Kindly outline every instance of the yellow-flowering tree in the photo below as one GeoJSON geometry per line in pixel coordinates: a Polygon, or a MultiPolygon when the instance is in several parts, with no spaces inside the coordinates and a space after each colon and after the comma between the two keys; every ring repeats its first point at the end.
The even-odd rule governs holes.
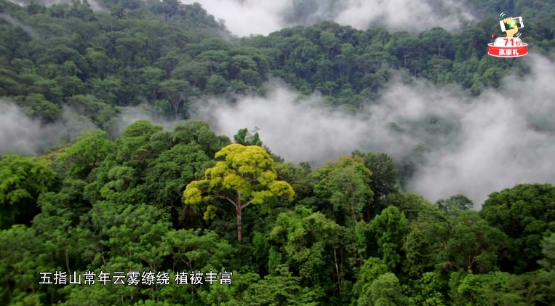
{"type": "Polygon", "coordinates": [[[293,200],[294,190],[287,182],[276,180],[277,174],[274,165],[274,161],[264,148],[257,146],[246,146],[239,144],[230,144],[215,154],[216,158],[224,157],[225,159],[217,162],[216,166],[205,171],[205,180],[194,181],[188,184],[184,192],[185,204],[193,204],[208,203],[204,218],[208,219],[213,217],[216,207],[210,204],[216,198],[224,199],[234,205],[236,209],[238,240],[242,240],[241,219],[242,210],[251,204],[263,204],[266,198],[277,196],[283,196],[293,200]]]}

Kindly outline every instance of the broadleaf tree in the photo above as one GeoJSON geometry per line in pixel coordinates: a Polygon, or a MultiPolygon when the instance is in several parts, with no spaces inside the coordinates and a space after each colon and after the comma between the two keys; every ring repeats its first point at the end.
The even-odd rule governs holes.
{"type": "Polygon", "coordinates": [[[274,166],[274,161],[264,148],[257,146],[246,146],[239,144],[230,144],[215,154],[215,158],[225,158],[217,162],[215,166],[206,170],[205,179],[194,181],[188,184],[184,192],[185,204],[196,204],[205,203],[209,204],[204,217],[209,220],[214,214],[216,207],[211,203],[216,199],[222,199],[232,204],[236,210],[238,240],[242,240],[242,226],[241,222],[242,210],[252,204],[263,204],[267,198],[278,196],[288,197],[289,201],[293,199],[295,192],[289,183],[277,180],[277,173],[274,166]]]}

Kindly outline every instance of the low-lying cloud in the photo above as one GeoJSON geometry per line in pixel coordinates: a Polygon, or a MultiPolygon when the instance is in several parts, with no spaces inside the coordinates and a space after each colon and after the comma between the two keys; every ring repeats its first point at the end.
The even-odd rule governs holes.
{"type": "MultiPolygon", "coordinates": [[[[196,103],[195,119],[205,119],[217,133],[232,137],[241,128],[258,128],[262,141],[275,153],[292,162],[308,161],[317,166],[328,160],[349,154],[355,149],[387,153],[398,161],[409,156],[420,143],[430,144],[433,149],[424,155],[425,165],[417,169],[408,186],[410,190],[421,194],[431,201],[461,193],[471,197],[478,209],[490,193],[522,183],[555,183],[555,86],[555,64],[544,57],[531,54],[522,60],[529,61],[532,73],[524,78],[513,76],[506,77],[500,90],[487,90],[480,97],[471,99],[459,89],[436,87],[423,80],[416,80],[410,85],[393,81],[377,103],[369,104],[358,110],[355,115],[349,112],[335,111],[325,107],[321,97],[317,94],[299,101],[299,92],[278,81],[269,82],[267,97],[242,97],[232,105],[216,98],[207,98],[196,103]]],[[[77,115],[69,108],[65,108],[62,118],[57,124],[43,125],[40,121],[29,118],[16,104],[0,100],[0,154],[38,155],[44,153],[49,147],[73,140],[84,130],[96,127],[88,119],[77,115]]],[[[118,135],[129,125],[137,120],[149,119],[156,124],[162,123],[153,119],[148,110],[137,108],[122,112],[111,134],[118,135]]],[[[173,123],[162,122],[166,129],[172,129],[173,123]]]]}
{"type": "MultiPolygon", "coordinates": [[[[552,85],[555,80],[555,65],[544,58],[533,56],[528,57],[532,66],[532,75],[522,79],[512,76],[505,79],[503,89],[498,92],[488,91],[470,105],[461,106],[458,112],[464,138],[456,147],[439,151],[431,154],[429,164],[421,169],[414,178],[411,187],[425,195],[431,200],[459,193],[467,195],[478,203],[482,203],[491,192],[508,188],[520,183],[534,183],[555,182],[555,113],[555,89],[552,85]]],[[[457,103],[456,99],[448,103],[457,103]]]]}
{"type": "Polygon", "coordinates": [[[202,102],[195,115],[200,119],[208,121],[216,132],[232,137],[240,129],[246,127],[250,129],[259,128],[258,132],[263,142],[268,145],[270,149],[287,160],[295,162],[307,161],[316,164],[321,164],[329,159],[335,159],[346,153],[360,148],[369,149],[376,148],[386,149],[393,155],[400,156],[407,154],[416,143],[412,139],[398,136],[385,123],[394,121],[398,115],[395,107],[375,107],[370,118],[357,118],[351,114],[344,112],[331,110],[322,106],[323,102],[319,96],[315,95],[305,100],[296,102],[299,94],[278,81],[267,84],[269,91],[268,97],[243,97],[234,105],[215,99],[202,102]]]}
{"type": "MultiPolygon", "coordinates": [[[[68,143],[74,142],[85,131],[98,128],[89,118],[78,114],[75,110],[65,105],[61,118],[55,123],[44,124],[38,119],[34,119],[28,116],[23,109],[16,104],[10,101],[0,100],[0,156],[7,154],[18,154],[26,156],[38,156],[47,152],[50,148],[68,143]]],[[[108,130],[112,137],[120,137],[128,126],[139,120],[150,120],[153,124],[163,126],[165,130],[173,130],[175,126],[185,121],[170,122],[154,116],[152,111],[144,105],[137,107],[120,108],[120,113],[113,119],[113,123],[108,130]]]]}
{"type": "Polygon", "coordinates": [[[449,30],[458,30],[466,21],[474,19],[460,4],[452,0],[443,1],[423,0],[343,0],[339,1],[331,0],[285,0],[281,1],[269,0],[181,0],[184,4],[200,3],[209,13],[219,19],[224,19],[227,27],[234,35],[247,36],[251,34],[260,34],[265,35],[291,25],[307,25],[316,23],[323,20],[330,20],[364,30],[373,26],[382,26],[395,30],[405,30],[411,32],[417,32],[439,26],[449,30]]]}
{"type": "Polygon", "coordinates": [[[26,33],[31,37],[34,39],[40,39],[40,37],[36,32],[34,29],[29,26],[23,24],[16,20],[11,16],[3,13],[0,13],[0,19],[5,21],[15,27],[19,27],[26,33]]]}
{"type": "Polygon", "coordinates": [[[91,129],[96,127],[88,118],[79,116],[69,108],[64,108],[63,115],[59,122],[52,124],[44,124],[37,120],[31,118],[17,105],[9,101],[0,100],[0,156],[6,154],[18,154],[28,156],[37,156],[46,152],[50,147],[74,140],[85,130],[91,129]]]}
{"type": "Polygon", "coordinates": [[[7,154],[29,154],[33,155],[37,154],[42,142],[42,133],[40,124],[38,124],[23,113],[15,104],[0,100],[0,155],[7,154]]]}
{"type": "Polygon", "coordinates": [[[407,156],[420,142],[431,143],[434,149],[426,154],[427,164],[418,170],[409,185],[410,189],[423,195],[431,201],[461,193],[473,199],[479,208],[490,193],[522,183],[549,182],[555,183],[555,121],[555,87],[551,86],[555,81],[555,64],[542,57],[530,55],[526,60],[530,61],[533,73],[522,80],[514,76],[506,78],[501,91],[486,91],[478,98],[470,99],[459,90],[437,88],[423,81],[416,81],[414,85],[393,84],[377,104],[359,111],[357,116],[335,112],[314,105],[322,104],[317,95],[303,102],[295,102],[299,94],[283,85],[271,84],[267,98],[245,97],[232,106],[216,100],[204,101],[197,115],[208,121],[217,132],[231,137],[241,128],[258,128],[262,140],[272,151],[290,161],[309,161],[317,164],[349,153],[356,149],[385,152],[397,159],[407,156]],[[399,129],[389,128],[394,122],[399,129]]]}
{"type": "MultiPolygon", "coordinates": [[[[55,4],[65,4],[72,5],[72,1],[70,0],[10,0],[10,1],[19,5],[22,6],[28,5],[34,2],[44,6],[49,7],[55,4]]],[[[92,10],[95,11],[104,11],[105,9],[101,7],[101,5],[96,1],[98,0],[88,0],[89,5],[90,5],[92,10]]]]}

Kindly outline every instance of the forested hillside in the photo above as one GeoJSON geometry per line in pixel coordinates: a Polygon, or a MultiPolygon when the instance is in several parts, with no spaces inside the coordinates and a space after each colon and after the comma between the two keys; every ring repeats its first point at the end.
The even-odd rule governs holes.
{"type": "Polygon", "coordinates": [[[138,121],[125,130],[123,137],[111,142],[106,132],[98,130],[85,133],[77,143],[39,158],[7,155],[0,162],[0,201],[1,206],[0,261],[2,300],[11,305],[382,305],[553,305],[555,272],[555,187],[548,184],[526,184],[491,194],[480,212],[472,211],[472,201],[461,195],[431,204],[419,195],[399,190],[395,165],[386,154],[357,152],[314,170],[307,164],[295,166],[267,153],[259,139],[240,131],[231,145],[229,138],[215,135],[204,122],[190,121],[170,132],[145,121],[138,121]],[[232,272],[230,285],[207,282],[210,272],[232,272]],[[127,276],[125,286],[116,284],[106,274],[127,276]],[[205,273],[204,284],[195,284],[189,273],[205,273]],[[73,273],[83,274],[81,285],[68,283],[76,278],[73,273]],[[94,274],[96,284],[85,283],[85,276],[94,274]],[[130,271],[141,271],[134,284],[130,271]]]}
{"type": "MultiPolygon", "coordinates": [[[[526,75],[531,71],[524,59],[499,60],[488,56],[486,46],[498,27],[498,19],[487,17],[499,10],[494,2],[467,1],[484,20],[455,34],[436,28],[415,35],[375,28],[364,31],[330,22],[284,29],[266,36],[236,37],[198,5],[183,5],[176,1],[100,1],[103,11],[94,12],[86,1],[45,6],[34,3],[23,6],[0,0],[0,103],[13,103],[45,127],[59,122],[68,108],[78,120],[90,119],[98,128],[85,131],[75,142],[68,140],[38,156],[5,155],[0,158],[0,304],[21,306],[66,305],[430,305],[555,305],[555,185],[540,183],[520,184],[492,193],[484,203],[474,203],[462,193],[433,203],[403,188],[426,145],[418,146],[407,162],[400,164],[384,153],[357,150],[317,168],[307,163],[294,164],[276,155],[258,134],[240,129],[232,139],[214,132],[206,122],[189,120],[192,102],[198,97],[217,96],[233,104],[243,95],[266,96],[265,81],[278,77],[294,87],[302,97],[320,90],[328,107],[357,112],[366,104],[376,103],[395,74],[407,82],[416,76],[438,86],[458,85],[470,96],[479,96],[486,88],[499,88],[502,77],[511,73],[526,75]],[[151,111],[155,117],[181,122],[171,131],[144,120],[134,122],[120,135],[109,135],[124,108],[138,106],[151,111]]],[[[552,6],[535,3],[526,3],[531,16],[523,36],[533,52],[551,57],[555,43],[552,6]]]]}
{"type": "MultiPolygon", "coordinates": [[[[1,27],[0,58],[1,68],[0,97],[17,102],[28,114],[49,122],[59,119],[64,105],[73,106],[79,114],[89,116],[97,126],[107,129],[121,106],[135,106],[142,103],[151,105],[161,115],[171,118],[187,118],[187,102],[203,94],[222,94],[232,101],[235,94],[264,93],[261,84],[271,76],[280,77],[304,94],[321,91],[330,105],[357,109],[364,100],[376,100],[394,70],[405,70],[412,75],[429,79],[436,84],[458,83],[473,95],[478,95],[486,87],[498,88],[501,77],[509,71],[527,73],[529,68],[519,59],[500,61],[485,55],[493,32],[498,31],[498,20],[489,18],[459,33],[453,33],[437,28],[413,36],[405,32],[391,33],[381,28],[362,31],[328,22],[324,22],[313,26],[288,28],[267,36],[235,39],[198,5],[182,5],[175,1],[128,1],[105,4],[112,12],[93,12],[88,4],[56,5],[46,8],[34,3],[24,8],[3,0],[0,4],[1,27]],[[225,36],[234,42],[225,41],[225,36]]],[[[527,22],[524,36],[532,51],[549,54],[555,43],[551,19],[537,17],[527,22]]]]}

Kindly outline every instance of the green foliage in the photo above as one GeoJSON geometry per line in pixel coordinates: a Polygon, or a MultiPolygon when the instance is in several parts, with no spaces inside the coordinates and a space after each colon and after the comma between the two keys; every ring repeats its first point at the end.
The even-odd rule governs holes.
{"type": "Polygon", "coordinates": [[[34,230],[23,225],[16,225],[11,228],[0,232],[0,265],[1,277],[4,284],[1,288],[0,291],[5,297],[13,296],[15,298],[10,298],[14,304],[26,301],[40,300],[40,296],[31,290],[35,284],[35,280],[39,272],[50,267],[47,263],[48,254],[43,251],[44,243],[34,230]]]}
{"type": "Polygon", "coordinates": [[[457,213],[457,211],[462,211],[472,209],[473,205],[472,201],[463,195],[458,195],[450,197],[449,199],[441,199],[436,202],[436,205],[442,210],[448,213],[457,213]]]}
{"type": "Polygon", "coordinates": [[[58,156],[59,165],[66,169],[66,175],[83,179],[87,178],[90,173],[106,158],[108,154],[113,153],[115,146],[110,140],[107,132],[97,129],[83,132],[83,135],[77,138],[78,141],[58,156]]]}
{"type": "Polygon", "coordinates": [[[0,160],[3,229],[0,234],[1,297],[11,305],[41,305],[56,303],[62,305],[90,305],[107,304],[148,305],[161,301],[174,305],[432,305],[547,305],[554,299],[554,237],[550,232],[550,185],[525,185],[518,195],[508,190],[492,194],[480,213],[470,210],[471,201],[459,195],[433,205],[417,194],[398,191],[387,156],[356,153],[312,170],[310,165],[278,162],[260,145],[231,144],[227,137],[216,135],[204,122],[188,121],[169,132],[146,121],[137,121],[124,131],[122,137],[112,142],[102,130],[87,131],[76,142],[39,158],[10,155],[0,160]],[[233,271],[232,285],[193,285],[121,286],[112,284],[88,286],[52,286],[39,284],[41,271],[109,272],[129,270],[167,272],[173,280],[179,271],[233,271]],[[507,259],[517,258],[518,240],[522,235],[539,235],[537,269],[520,275],[501,272],[507,259]],[[535,224],[520,232],[505,226],[507,219],[516,224],[535,224]],[[367,223],[360,217],[368,206],[379,213],[367,223]],[[239,241],[233,237],[234,226],[241,238],[243,220],[249,234],[239,241]],[[204,211],[191,204],[209,203],[204,211]],[[383,183],[372,186],[374,176],[383,183]],[[376,204],[376,191],[383,195],[376,204]]]}
{"type": "Polygon", "coordinates": [[[296,166],[292,163],[281,162],[277,162],[275,165],[276,170],[278,179],[289,182],[294,190],[297,196],[295,200],[299,199],[303,199],[312,194],[314,188],[313,183],[309,176],[311,171],[309,163],[303,164],[302,162],[300,166],[296,166]]]}
{"type": "Polygon", "coordinates": [[[331,210],[331,214],[334,215],[338,223],[343,224],[350,222],[355,222],[360,219],[365,208],[370,207],[374,194],[369,185],[371,180],[372,172],[364,166],[363,162],[360,158],[354,157],[343,157],[336,163],[329,163],[325,166],[315,171],[312,176],[318,180],[314,187],[314,192],[319,198],[326,199],[331,210]]]}
{"type": "Polygon", "coordinates": [[[420,217],[424,215],[432,210],[432,205],[428,202],[421,196],[410,192],[403,192],[401,193],[396,193],[390,194],[382,200],[383,205],[387,207],[392,206],[396,207],[402,212],[403,212],[409,221],[416,221],[420,217]]]}
{"type": "Polygon", "coordinates": [[[442,291],[442,285],[439,278],[438,274],[431,272],[427,272],[422,275],[421,279],[418,280],[415,285],[414,288],[416,292],[413,300],[416,305],[431,306],[437,306],[444,305],[448,304],[447,300],[442,291]]]}
{"type": "Polygon", "coordinates": [[[509,243],[507,237],[503,232],[496,228],[489,226],[485,220],[482,220],[476,212],[470,211],[462,214],[454,220],[453,224],[436,223],[434,229],[437,233],[436,237],[449,237],[447,240],[441,239],[444,247],[438,250],[438,258],[441,262],[440,266],[450,269],[464,270],[468,272],[474,272],[486,273],[496,270],[498,261],[503,257],[503,252],[507,247],[509,243]]]}
{"type": "Polygon", "coordinates": [[[353,152],[352,156],[361,156],[364,160],[364,164],[372,173],[372,179],[370,183],[370,187],[374,193],[374,200],[379,201],[391,193],[395,193],[399,190],[398,173],[394,160],[391,157],[384,153],[377,154],[372,152],[363,153],[357,150],[353,152]]]}
{"type": "Polygon", "coordinates": [[[23,157],[16,155],[6,155],[0,161],[0,228],[5,229],[10,227],[14,224],[28,224],[38,212],[36,202],[40,194],[48,191],[55,187],[58,182],[58,174],[51,168],[52,162],[45,158],[23,157]]]}
{"type": "Polygon", "coordinates": [[[259,137],[259,136],[258,132],[253,135],[249,132],[247,128],[245,128],[238,131],[238,134],[234,135],[234,139],[236,143],[241,144],[247,146],[262,146],[263,144],[259,137]]]}
{"type": "Polygon", "coordinates": [[[328,284],[326,276],[331,277],[336,280],[341,291],[344,280],[344,275],[342,259],[338,254],[345,252],[345,233],[343,228],[327,218],[322,213],[314,213],[310,210],[301,206],[297,206],[294,212],[280,214],[276,223],[270,234],[271,239],[278,244],[288,267],[297,271],[303,283],[312,284],[316,286],[322,286],[328,284]]]}
{"type": "MultiPolygon", "coordinates": [[[[179,144],[164,152],[154,159],[152,166],[145,171],[145,181],[152,189],[153,199],[158,205],[165,206],[172,206],[182,202],[182,196],[181,189],[198,176],[206,167],[209,163],[210,159],[198,144],[194,143],[190,144],[179,144]]],[[[180,205],[175,208],[180,208],[180,205]]]]}
{"type": "Polygon", "coordinates": [[[405,216],[404,213],[395,207],[391,206],[387,208],[370,223],[370,228],[375,237],[379,247],[379,250],[386,265],[391,269],[393,269],[400,264],[402,258],[400,253],[402,250],[403,241],[408,231],[408,221],[405,216]]]}
{"type": "Polygon", "coordinates": [[[171,231],[167,232],[163,240],[171,250],[174,266],[182,266],[187,270],[193,271],[211,269],[216,270],[225,266],[227,259],[232,256],[232,250],[230,245],[225,241],[220,240],[215,233],[208,231],[201,233],[199,229],[195,231],[182,229],[177,231],[171,231]]]}
{"type": "Polygon", "coordinates": [[[363,292],[358,300],[357,306],[364,306],[393,305],[406,306],[410,305],[409,300],[401,291],[401,288],[398,280],[393,273],[386,273],[377,277],[377,279],[373,281],[371,285],[366,288],[365,292],[363,292]]]}
{"type": "Polygon", "coordinates": [[[357,277],[357,281],[353,288],[353,296],[357,297],[367,290],[370,285],[381,275],[389,272],[388,267],[378,258],[371,257],[366,260],[358,273],[357,277]]]}
{"type": "Polygon", "coordinates": [[[523,184],[498,192],[494,192],[483,205],[480,215],[492,226],[498,228],[508,235],[511,240],[510,247],[510,261],[503,268],[510,272],[521,273],[533,271],[539,267],[536,262],[541,258],[540,242],[544,235],[555,232],[555,187],[548,184],[523,184]]]}
{"type": "Polygon", "coordinates": [[[432,235],[429,224],[424,222],[420,223],[413,223],[410,228],[410,232],[406,236],[403,246],[403,249],[406,255],[405,260],[403,263],[403,271],[406,275],[408,277],[412,279],[418,279],[422,277],[425,272],[431,270],[436,263],[435,260],[433,237],[429,237],[432,235]]]}
{"type": "Polygon", "coordinates": [[[318,297],[316,292],[300,286],[300,279],[292,275],[288,270],[286,266],[281,266],[279,272],[279,276],[269,276],[258,282],[249,286],[248,290],[244,293],[242,299],[235,305],[253,305],[268,306],[273,305],[277,306],[294,305],[302,305],[315,306],[319,304],[314,300],[318,297]]]}
{"type": "MultiPolygon", "coordinates": [[[[252,296],[253,293],[259,291],[261,287],[271,286],[271,283],[263,281],[259,282],[260,278],[258,274],[250,272],[246,273],[240,273],[234,270],[232,284],[229,286],[210,286],[210,290],[204,290],[199,292],[199,296],[203,303],[203,305],[220,305],[224,306],[229,305],[229,306],[236,305],[252,305],[248,301],[253,301],[252,297],[261,297],[266,295],[267,293],[261,291],[260,295],[256,295],[252,296]],[[246,290],[250,290],[247,295],[246,290]],[[244,300],[240,297],[245,296],[244,300]],[[253,288],[251,290],[251,284],[253,288]]],[[[290,290],[294,292],[295,288],[288,287],[284,291],[290,290]]],[[[257,300],[253,300],[255,304],[257,300]]],[[[280,294],[277,292],[276,296],[280,294]]],[[[277,288],[273,288],[274,291],[277,288]]]]}
{"type": "Polygon", "coordinates": [[[231,203],[236,209],[238,240],[242,239],[241,223],[242,209],[252,204],[264,204],[266,199],[277,196],[288,197],[291,201],[295,193],[293,189],[286,181],[278,181],[273,159],[269,155],[264,148],[257,146],[246,146],[239,144],[230,144],[215,154],[215,158],[225,157],[224,161],[218,161],[214,167],[205,171],[205,179],[191,182],[187,186],[184,192],[185,204],[209,203],[204,219],[209,219],[213,217],[216,206],[212,205],[215,199],[222,199],[231,203]]]}
{"type": "Polygon", "coordinates": [[[29,115],[34,118],[40,118],[43,122],[48,123],[52,123],[58,120],[61,116],[62,112],[59,106],[47,100],[46,99],[43,94],[31,94],[26,97],[22,104],[24,111],[29,115]]]}
{"type": "MultiPolygon", "coordinates": [[[[267,36],[256,36],[240,39],[233,36],[198,4],[184,5],[176,1],[159,2],[130,0],[122,1],[104,0],[99,4],[106,9],[94,12],[88,3],[74,2],[46,7],[34,1],[25,7],[13,6],[11,2],[2,0],[3,12],[24,27],[17,27],[7,22],[0,24],[3,39],[0,45],[0,95],[21,103],[26,112],[47,122],[60,119],[62,106],[71,106],[81,114],[88,116],[100,127],[109,128],[116,113],[116,106],[135,106],[145,101],[158,106],[160,114],[176,119],[187,118],[191,105],[187,102],[199,94],[221,95],[232,102],[237,94],[264,93],[260,85],[271,77],[280,77],[304,94],[321,91],[332,106],[357,111],[365,100],[377,100],[395,70],[425,78],[438,85],[458,83],[472,95],[478,95],[487,87],[500,87],[499,77],[511,71],[527,73],[527,67],[518,61],[502,62],[492,61],[486,50],[492,22],[487,20],[465,28],[461,33],[452,33],[440,28],[430,29],[415,36],[405,32],[390,33],[382,28],[364,31],[330,22],[322,22],[311,26],[283,29],[267,36]],[[223,41],[221,33],[231,38],[231,42],[223,41]]],[[[548,22],[553,10],[549,4],[523,3],[517,5],[526,17],[529,45],[540,53],[549,54],[553,46],[553,31],[548,22]]],[[[371,153],[367,162],[382,166],[386,190],[391,190],[392,184],[387,157],[371,153]]],[[[473,12],[486,16],[501,9],[496,5],[470,2],[473,12]]],[[[377,188],[381,178],[372,186],[378,200],[384,195],[377,188]]],[[[372,172],[380,172],[367,164],[372,172]]]]}
{"type": "Polygon", "coordinates": [[[457,304],[464,305],[468,303],[472,305],[526,305],[520,296],[511,291],[511,285],[515,280],[516,276],[508,273],[500,272],[493,272],[493,273],[477,275],[473,274],[469,274],[464,277],[457,289],[460,299],[457,304]]]}

